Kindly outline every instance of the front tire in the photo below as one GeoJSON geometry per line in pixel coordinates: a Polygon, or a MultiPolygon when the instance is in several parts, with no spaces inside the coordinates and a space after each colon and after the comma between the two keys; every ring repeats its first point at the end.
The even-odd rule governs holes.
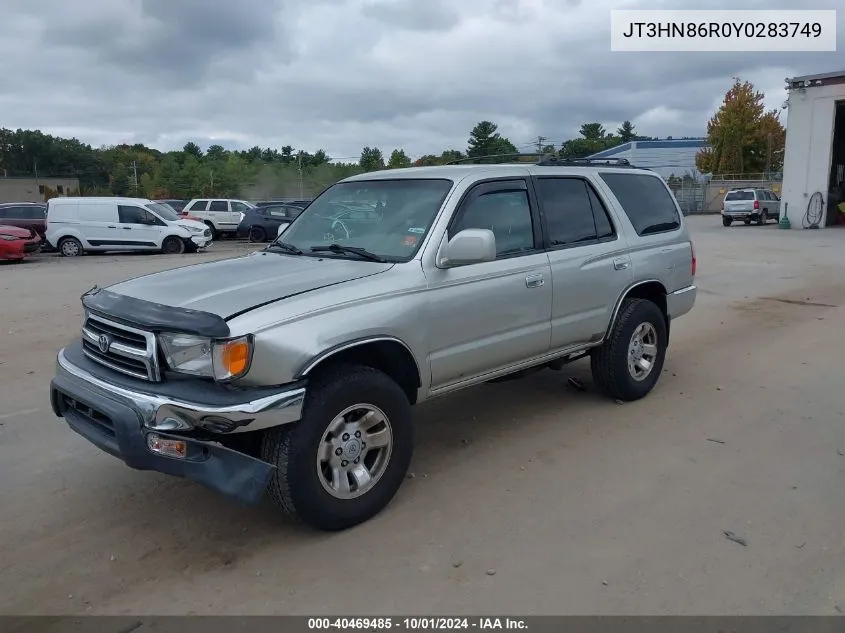
{"type": "Polygon", "coordinates": [[[167,254],[176,255],[184,253],[186,248],[185,243],[182,239],[176,236],[167,236],[162,243],[162,251],[167,254]]]}
{"type": "Polygon", "coordinates": [[[269,495],[282,510],[314,528],[329,531],[343,530],[368,520],[380,512],[395,496],[407,472],[413,451],[413,428],[410,404],[403,390],[383,372],[365,366],[341,365],[316,377],[309,386],[301,420],[295,424],[278,427],[267,432],[262,443],[262,459],[277,466],[268,485],[269,495]]]}
{"type": "Polygon", "coordinates": [[[633,401],[643,398],[653,389],[661,374],[668,344],[668,336],[665,318],[659,307],[651,301],[636,298],[626,300],[605,342],[591,354],[591,367],[594,380],[606,396],[623,401],[633,401]]]}
{"type": "Polygon", "coordinates": [[[767,212],[763,211],[762,211],[758,217],[757,222],[757,223],[760,227],[768,222],[768,217],[767,212]]]}
{"type": "Polygon", "coordinates": [[[254,226],[250,228],[248,240],[251,242],[266,242],[267,236],[265,230],[261,227],[254,226]]]}

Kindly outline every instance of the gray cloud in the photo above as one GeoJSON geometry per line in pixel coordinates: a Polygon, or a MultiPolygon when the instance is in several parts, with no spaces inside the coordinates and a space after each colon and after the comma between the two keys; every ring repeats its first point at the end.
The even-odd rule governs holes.
{"type": "MultiPolygon", "coordinates": [[[[677,8],[677,1],[601,0],[475,0],[468,2],[433,0],[91,0],[76,5],[59,0],[4,0],[4,19],[0,25],[0,55],[9,61],[0,78],[0,105],[6,126],[38,128],[100,144],[144,142],[166,150],[190,141],[234,147],[291,145],[311,151],[322,148],[335,157],[355,157],[363,145],[380,146],[386,153],[396,146],[415,156],[449,147],[464,148],[471,125],[484,118],[498,122],[502,133],[524,148],[539,134],[558,143],[576,134],[581,122],[599,120],[611,129],[627,118],[634,121],[641,133],[658,136],[702,135],[715,106],[735,75],[755,82],[773,108],[783,102],[783,78],[790,75],[837,70],[845,66],[841,53],[742,54],[611,53],[609,38],[610,8],[677,8]]],[[[744,0],[742,8],[795,8],[791,0],[744,0]]],[[[839,12],[839,49],[845,51],[845,17],[839,12]]],[[[737,8],[737,1],[713,0],[710,8],[737,8]]],[[[814,8],[836,8],[841,0],[818,0],[814,8]]]]}

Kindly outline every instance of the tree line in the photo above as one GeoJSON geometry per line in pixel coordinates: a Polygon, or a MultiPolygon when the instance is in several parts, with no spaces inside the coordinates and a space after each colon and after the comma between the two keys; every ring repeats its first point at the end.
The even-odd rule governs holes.
{"type": "MultiPolygon", "coordinates": [[[[533,152],[556,153],[563,159],[583,158],[626,142],[653,138],[639,135],[629,120],[610,133],[601,122],[583,123],[577,137],[558,144],[545,144],[541,136],[537,143],[524,143],[518,147],[509,138],[502,136],[494,122],[481,120],[471,129],[465,149],[446,149],[438,155],[427,154],[413,160],[399,147],[386,157],[378,147],[363,147],[358,162],[337,162],[321,149],[311,153],[286,146],[277,149],[256,147],[244,150],[228,150],[216,144],[204,150],[190,141],[180,150],[162,152],[142,144],[126,144],[95,148],[77,139],[53,136],[38,130],[0,129],[0,176],[7,176],[78,177],[81,195],[113,195],[158,198],[186,198],[212,196],[258,199],[313,196],[328,185],[351,175],[383,169],[439,165],[466,158],[533,152]]],[[[776,111],[765,111],[762,94],[749,83],[735,79],[719,109],[707,124],[709,146],[696,156],[696,166],[703,173],[758,174],[765,171],[777,171],[782,167],[785,132],[776,111]]]]}

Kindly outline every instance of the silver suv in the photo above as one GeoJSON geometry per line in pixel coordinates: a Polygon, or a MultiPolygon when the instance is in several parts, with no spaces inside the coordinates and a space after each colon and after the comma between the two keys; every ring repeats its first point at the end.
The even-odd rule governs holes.
{"type": "Polygon", "coordinates": [[[777,195],[770,189],[758,188],[736,188],[729,191],[725,196],[721,213],[723,226],[730,227],[734,220],[743,221],[747,226],[753,222],[762,225],[771,220],[779,221],[780,217],[780,208],[781,202],[777,195]]]}
{"type": "Polygon", "coordinates": [[[244,502],[255,503],[267,492],[285,510],[317,528],[338,531],[366,520],[389,504],[406,475],[414,444],[411,405],[465,388],[589,358],[596,386],[610,398],[628,402],[647,396],[660,378],[673,320],[692,309],[696,298],[694,250],[677,203],[663,180],[653,172],[616,164],[548,159],[533,164],[467,165],[398,169],[354,176],[329,187],[266,249],[241,257],[162,272],[90,291],[82,297],[85,315],[81,338],[60,351],[51,391],[52,408],[75,431],[133,468],[159,471],[191,479],[244,502]]]}

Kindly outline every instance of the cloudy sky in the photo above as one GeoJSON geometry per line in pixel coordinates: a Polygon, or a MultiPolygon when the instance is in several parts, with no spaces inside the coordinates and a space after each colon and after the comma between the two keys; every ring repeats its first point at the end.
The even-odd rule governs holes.
{"type": "MultiPolygon", "coordinates": [[[[321,148],[339,160],[356,158],[364,145],[380,146],[386,153],[399,146],[413,157],[451,147],[463,149],[472,124],[486,118],[499,124],[500,131],[526,152],[539,134],[558,144],[576,134],[581,122],[599,120],[612,130],[625,118],[634,121],[640,133],[657,136],[703,135],[708,118],[735,76],[753,81],[775,108],[784,101],[784,77],[845,69],[845,5],[838,15],[838,53],[611,53],[609,40],[610,8],[685,8],[684,0],[82,0],[4,0],[0,28],[0,126],[40,129],[63,136],[74,136],[93,145],[141,142],[162,149],[178,148],[191,139],[204,147],[215,142],[230,148],[291,145],[311,152],[321,148]]],[[[706,0],[694,8],[798,8],[796,0],[706,0]]],[[[815,0],[809,8],[834,9],[843,0],[815,0]]]]}

